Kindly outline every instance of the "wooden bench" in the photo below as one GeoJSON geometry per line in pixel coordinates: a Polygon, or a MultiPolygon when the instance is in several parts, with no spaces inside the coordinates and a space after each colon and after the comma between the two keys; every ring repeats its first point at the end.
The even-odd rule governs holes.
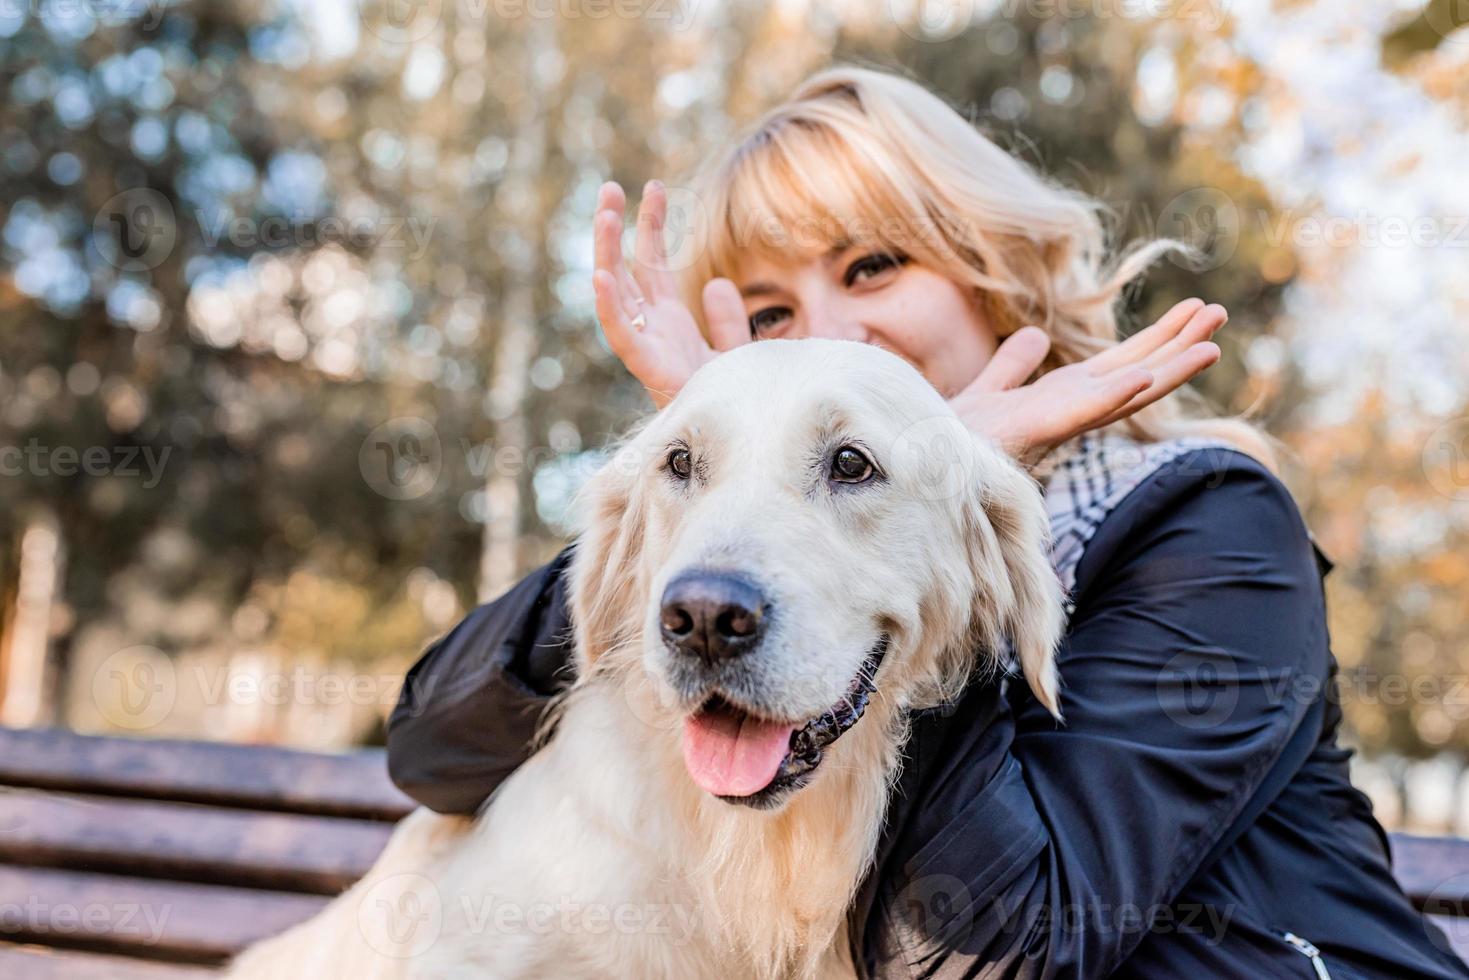
{"type": "Polygon", "coordinates": [[[0,977],[135,980],[208,977],[237,950],[308,917],[365,872],[384,846],[393,824],[413,805],[390,784],[381,750],[334,755],[212,743],[81,736],[61,731],[0,729],[0,977]]]}
{"type": "MultiPolygon", "coordinates": [[[[0,729],[0,977],[81,980],[186,980],[213,975],[228,957],[254,940],[277,932],[311,915],[368,869],[397,821],[413,806],[388,780],[381,750],[334,755],[210,743],[83,736],[60,731],[0,729]]],[[[1469,840],[1393,835],[1396,875],[1418,907],[1440,922],[1461,956],[1469,957],[1469,840]]]]}

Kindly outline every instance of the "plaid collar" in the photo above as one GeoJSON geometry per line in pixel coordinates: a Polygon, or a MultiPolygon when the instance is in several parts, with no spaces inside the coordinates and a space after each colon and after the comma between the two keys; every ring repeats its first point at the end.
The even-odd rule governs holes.
{"type": "Polygon", "coordinates": [[[1088,432],[1062,445],[1046,460],[1041,474],[1052,537],[1051,558],[1066,594],[1065,609],[1068,618],[1075,609],[1073,593],[1077,568],[1087,545],[1106,518],[1130,492],[1165,464],[1196,450],[1212,450],[1199,465],[1214,466],[1218,451],[1237,451],[1237,446],[1209,437],[1187,437],[1146,444],[1117,434],[1088,432]]]}

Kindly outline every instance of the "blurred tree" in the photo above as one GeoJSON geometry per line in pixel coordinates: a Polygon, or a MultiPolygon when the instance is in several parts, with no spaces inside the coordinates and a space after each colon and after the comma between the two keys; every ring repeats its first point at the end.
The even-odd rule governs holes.
{"type": "Polygon", "coordinates": [[[1399,67],[1411,61],[1415,56],[1439,47],[1451,34],[1469,25],[1469,9],[1459,0],[1428,0],[1419,10],[1406,12],[1398,26],[1383,37],[1381,47],[1384,62],[1390,66],[1399,67]]]}

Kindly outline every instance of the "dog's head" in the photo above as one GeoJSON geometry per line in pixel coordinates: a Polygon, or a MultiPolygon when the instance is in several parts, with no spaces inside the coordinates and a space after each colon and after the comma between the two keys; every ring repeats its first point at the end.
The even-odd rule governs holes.
{"type": "Polygon", "coordinates": [[[811,779],[827,747],[859,720],[870,696],[884,697],[901,708],[929,705],[957,696],[975,664],[994,666],[1009,640],[1038,700],[1056,713],[1058,692],[1053,653],[1061,628],[1060,588],[1046,555],[1047,521],[1037,486],[1000,452],[965,429],[938,393],[907,362],[873,346],[851,342],[808,339],[757,342],[721,355],[697,372],[674,401],[646,424],[590,482],[585,492],[589,525],[573,557],[571,605],[584,671],[614,664],[645,670],[681,723],[685,765],[696,784],[725,800],[773,807],[811,779]]]}

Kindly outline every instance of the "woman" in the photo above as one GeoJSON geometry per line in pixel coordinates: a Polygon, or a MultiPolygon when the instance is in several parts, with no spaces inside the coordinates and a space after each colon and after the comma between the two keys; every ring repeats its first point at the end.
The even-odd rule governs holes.
{"type": "MultiPolygon", "coordinates": [[[[1147,244],[1108,268],[1093,202],[1049,184],[984,138],[938,98],[909,80],[870,70],[838,68],[815,76],[703,172],[695,187],[705,210],[695,260],[675,278],[662,247],[666,192],[650,183],[640,210],[634,270],[624,268],[619,243],[624,202],[620,187],[604,186],[595,222],[597,311],[611,347],[661,408],[699,365],[732,346],[769,337],[831,336],[884,345],[916,366],[970,425],[1034,466],[1045,482],[1058,573],[1070,591],[1068,635],[1059,655],[1066,723],[1059,727],[1022,684],[975,682],[959,705],[917,717],[877,860],[849,913],[854,958],[866,976],[1205,977],[1469,977],[1392,881],[1383,833],[1347,776],[1347,753],[1335,744],[1341,712],[1325,695],[1335,669],[1327,640],[1321,577],[1327,569],[1286,490],[1272,474],[1269,441],[1239,420],[1188,418],[1177,388],[1219,357],[1209,337],[1226,320],[1223,309],[1190,300],[1120,345],[1113,312],[1122,286],[1173,244],[1147,244]]],[[[565,680],[572,638],[563,600],[567,551],[496,601],[476,610],[411,669],[389,728],[389,767],[406,792],[438,811],[471,813],[526,756],[538,711],[565,680]]]]}

